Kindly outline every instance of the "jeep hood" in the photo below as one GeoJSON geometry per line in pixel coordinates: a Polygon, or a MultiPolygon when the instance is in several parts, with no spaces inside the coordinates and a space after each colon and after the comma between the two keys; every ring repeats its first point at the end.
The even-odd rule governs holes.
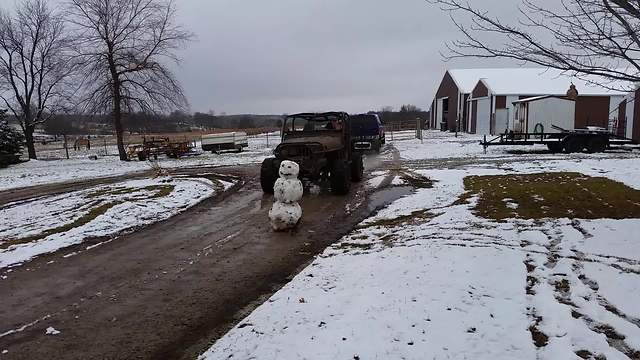
{"type": "Polygon", "coordinates": [[[337,150],[343,147],[342,138],[339,136],[331,136],[327,136],[297,137],[291,137],[284,140],[279,146],[296,145],[302,145],[310,143],[319,144],[323,146],[325,151],[337,150]]]}

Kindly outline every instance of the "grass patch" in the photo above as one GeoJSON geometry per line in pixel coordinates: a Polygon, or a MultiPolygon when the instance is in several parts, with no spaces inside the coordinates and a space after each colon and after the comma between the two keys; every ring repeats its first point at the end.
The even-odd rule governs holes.
{"type": "Polygon", "coordinates": [[[130,193],[136,190],[132,188],[123,187],[119,187],[111,188],[107,187],[102,189],[96,190],[88,193],[85,197],[91,199],[102,198],[100,197],[115,195],[122,195],[130,193]]]}
{"type": "Polygon", "coordinates": [[[400,177],[404,181],[411,186],[417,189],[429,188],[433,188],[433,181],[430,179],[419,174],[411,172],[403,172],[400,177]]]}
{"type": "Polygon", "coordinates": [[[153,185],[140,188],[123,187],[105,188],[93,191],[88,193],[85,197],[89,199],[94,199],[101,198],[107,196],[114,196],[125,195],[133,193],[141,190],[145,190],[151,192],[155,192],[155,194],[150,197],[150,199],[161,198],[167,196],[174,190],[175,186],[171,185],[153,185]]]}
{"type": "Polygon", "coordinates": [[[455,204],[466,203],[471,197],[478,197],[478,202],[473,210],[476,215],[485,218],[499,220],[514,218],[532,219],[557,218],[599,219],[604,218],[617,219],[640,218],[640,192],[621,183],[602,177],[592,177],[579,173],[565,172],[517,175],[471,176],[464,178],[465,192],[455,204]]]}
{"type": "Polygon", "coordinates": [[[415,225],[423,222],[430,219],[434,218],[436,215],[432,213],[427,210],[419,210],[407,215],[403,215],[392,219],[382,219],[362,225],[356,227],[356,229],[362,229],[374,227],[394,227],[402,225],[415,225]]]}
{"type": "Polygon", "coordinates": [[[153,186],[148,186],[141,189],[151,192],[156,192],[155,194],[148,198],[151,199],[155,199],[165,197],[171,194],[175,188],[175,186],[173,185],[151,185],[153,186]]]}

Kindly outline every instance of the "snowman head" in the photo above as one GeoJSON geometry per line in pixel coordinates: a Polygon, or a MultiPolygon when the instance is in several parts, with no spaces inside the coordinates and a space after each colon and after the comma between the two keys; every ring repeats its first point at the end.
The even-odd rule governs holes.
{"type": "Polygon", "coordinates": [[[281,162],[279,170],[279,174],[281,178],[288,179],[294,179],[298,177],[299,171],[299,166],[296,162],[286,160],[281,162]]]}

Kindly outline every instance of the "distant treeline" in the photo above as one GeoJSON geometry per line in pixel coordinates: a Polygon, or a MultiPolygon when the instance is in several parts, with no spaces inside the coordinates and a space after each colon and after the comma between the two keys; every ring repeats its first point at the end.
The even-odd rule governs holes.
{"type": "Polygon", "coordinates": [[[379,116],[383,124],[390,124],[400,122],[416,121],[417,119],[421,120],[423,125],[428,122],[429,116],[429,112],[424,110],[414,105],[409,104],[405,105],[402,105],[399,111],[394,111],[393,107],[384,107],[376,112],[379,116]]]}
{"type": "MultiPolygon", "coordinates": [[[[138,134],[155,133],[187,132],[192,131],[220,129],[278,128],[282,123],[282,116],[276,115],[217,115],[202,113],[187,114],[180,112],[176,112],[166,115],[157,115],[141,113],[123,115],[123,126],[126,132],[138,134]]],[[[75,115],[55,115],[41,127],[45,133],[53,135],[108,134],[113,133],[111,117],[105,115],[99,116],[75,115]]]]}
{"type": "MultiPolygon", "coordinates": [[[[281,127],[285,115],[256,115],[252,114],[236,115],[230,115],[198,112],[191,114],[176,111],[167,115],[157,115],[141,113],[127,114],[123,116],[123,125],[126,132],[137,134],[183,132],[219,129],[253,129],[257,128],[274,129],[281,127]]],[[[113,122],[108,115],[55,115],[42,125],[42,129],[45,133],[53,135],[74,135],[93,134],[100,135],[113,133],[113,122]]],[[[369,112],[378,114],[384,124],[399,122],[413,121],[419,118],[423,120],[428,119],[428,113],[413,105],[403,105],[398,112],[389,107],[385,107],[378,111],[369,112]]]]}

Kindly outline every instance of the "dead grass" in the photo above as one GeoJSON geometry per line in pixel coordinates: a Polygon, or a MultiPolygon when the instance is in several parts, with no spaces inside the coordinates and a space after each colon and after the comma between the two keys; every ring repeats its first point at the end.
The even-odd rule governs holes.
{"type": "Polygon", "coordinates": [[[465,177],[464,182],[466,192],[455,204],[463,204],[473,197],[478,197],[478,202],[473,210],[476,215],[485,218],[499,220],[514,218],[532,219],[553,218],[569,218],[592,219],[608,218],[615,219],[640,218],[640,192],[621,183],[602,177],[591,177],[580,173],[558,172],[517,175],[477,176],[465,177]]]}
{"type": "Polygon", "coordinates": [[[175,186],[171,185],[152,185],[147,187],[139,188],[123,187],[105,188],[88,193],[85,197],[89,199],[96,199],[103,198],[106,196],[112,196],[125,195],[130,194],[137,191],[144,190],[151,192],[156,192],[148,198],[151,199],[161,198],[167,196],[174,190],[175,186]]]}
{"type": "Polygon", "coordinates": [[[175,186],[173,185],[151,185],[153,186],[148,186],[143,188],[143,190],[146,190],[150,192],[156,192],[155,194],[148,198],[151,199],[155,199],[165,197],[171,194],[175,188],[175,186]]]}
{"type": "Polygon", "coordinates": [[[432,213],[427,210],[419,210],[415,211],[408,215],[404,215],[391,219],[382,219],[372,222],[356,227],[356,229],[362,229],[374,227],[394,227],[402,225],[415,225],[423,222],[430,219],[434,218],[436,215],[432,213]]]}
{"type": "Polygon", "coordinates": [[[430,179],[419,174],[412,172],[405,171],[401,173],[400,177],[408,184],[413,187],[417,189],[429,188],[433,188],[433,181],[430,179]]]}

